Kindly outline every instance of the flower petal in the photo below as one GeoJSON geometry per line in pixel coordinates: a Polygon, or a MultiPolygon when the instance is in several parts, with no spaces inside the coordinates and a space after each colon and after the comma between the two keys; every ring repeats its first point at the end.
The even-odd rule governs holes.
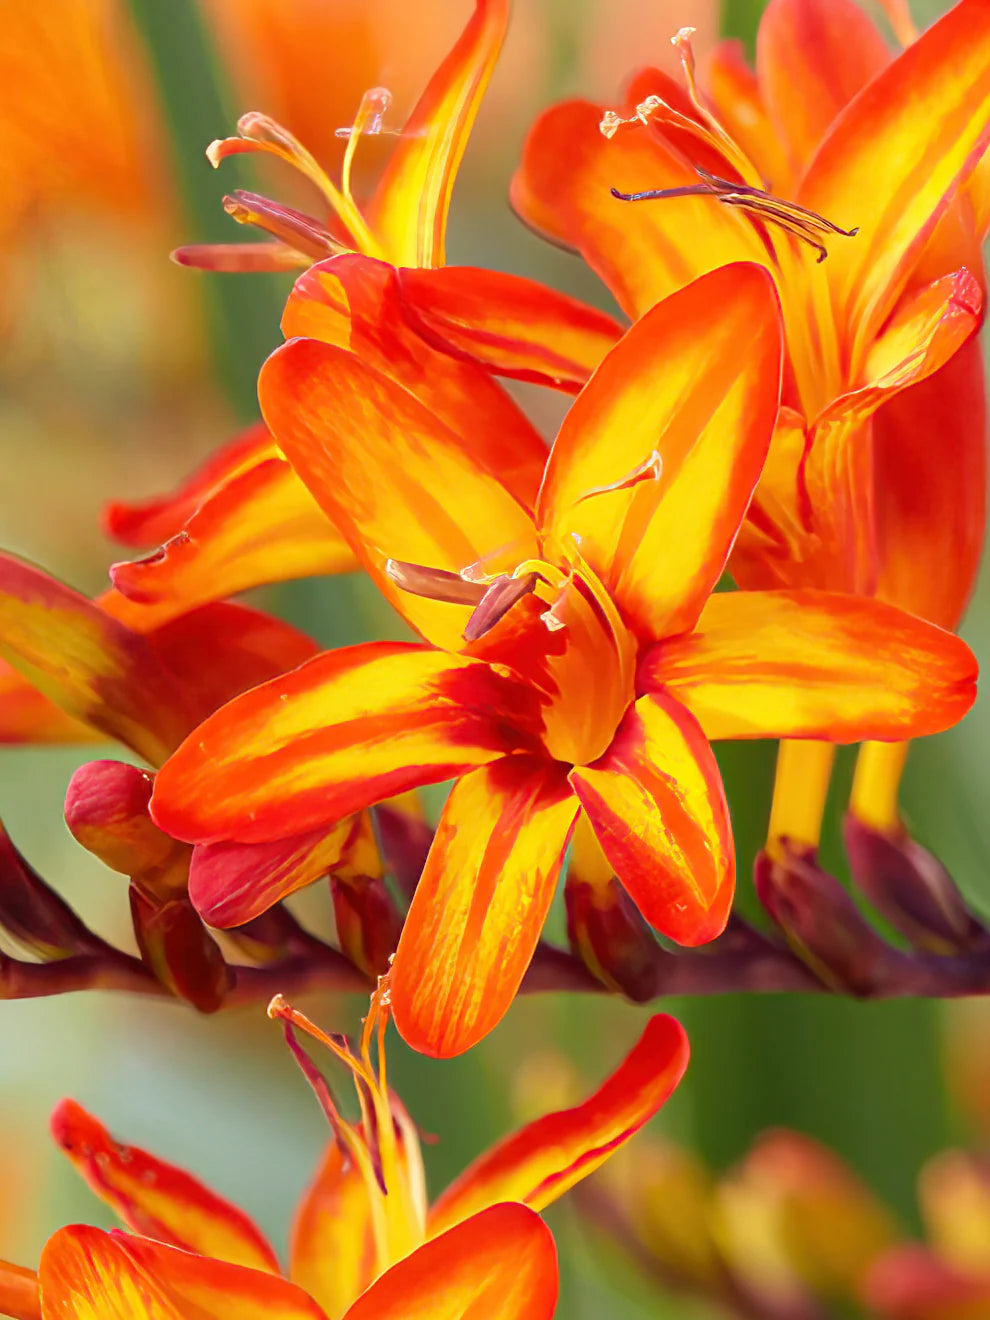
{"type": "Polygon", "coordinates": [[[961,0],[854,98],[837,120],[809,166],[796,201],[843,226],[859,226],[856,238],[835,245],[823,267],[831,288],[834,313],[839,327],[847,327],[845,353],[856,364],[891,310],[916,259],[958,184],[973,167],[990,139],[990,10],[982,0],[961,0]]]}
{"type": "Polygon", "coordinates": [[[376,1259],[370,1199],[362,1174],[353,1160],[345,1159],[336,1143],[330,1142],[315,1176],[299,1204],[292,1230],[290,1248],[290,1277],[322,1306],[332,1320],[343,1315],[349,1304],[367,1288],[374,1278],[376,1259]]]}
{"type": "Polygon", "coordinates": [[[503,760],[464,776],[451,791],[403,930],[391,973],[391,999],[396,1026],[407,1043],[420,1052],[449,1058],[470,1048],[497,1024],[509,1007],[531,959],[550,904],[578,808],[559,765],[520,756],[503,760]]]}
{"type": "Polygon", "coordinates": [[[613,318],[588,305],[537,282],[501,272],[471,267],[447,267],[436,270],[404,269],[397,272],[404,309],[421,335],[442,351],[483,365],[496,374],[542,384],[576,393],[623,331],[613,318]]]}
{"type": "Polygon", "coordinates": [[[163,758],[182,736],[186,699],[145,638],[108,616],[100,607],[36,568],[7,555],[0,555],[0,655],[14,665],[28,680],[68,714],[122,742],[153,763],[163,758]]]}
{"type": "Polygon", "coordinates": [[[773,283],[764,268],[743,264],[723,268],[699,279],[643,316],[604,360],[570,410],[555,442],[538,502],[537,516],[544,529],[562,541],[577,537],[582,553],[639,632],[651,638],[689,629],[719,577],[767,456],[779,401],[781,331],[773,283]]]}
{"type": "Polygon", "coordinates": [[[148,558],[115,563],[109,572],[116,588],[133,601],[166,606],[177,612],[260,585],[303,577],[352,571],[359,567],[352,551],[327,518],[289,464],[281,457],[270,457],[239,473],[206,499],[181,530],[148,558]]]}
{"type": "Polygon", "coordinates": [[[216,928],[223,929],[240,926],[265,912],[275,903],[326,875],[343,858],[354,827],[354,818],[347,818],[328,829],[324,827],[263,843],[222,842],[198,845],[193,849],[188,878],[189,897],[203,921],[216,928]]]}
{"type": "Polygon", "coordinates": [[[873,418],[878,571],[877,595],[946,628],[956,628],[971,594],[981,558],[986,520],[987,418],[983,353],[978,339],[973,337],[934,375],[893,398],[873,418]],[[938,565],[937,571],[925,571],[925,565],[938,565]]]}
{"type": "Polygon", "coordinates": [[[328,1320],[321,1308],[296,1286],[272,1274],[188,1253],[161,1243],[82,1225],[73,1225],[59,1230],[45,1245],[39,1269],[43,1320],[190,1320],[193,1316],[224,1320],[328,1320]]]}
{"type": "Polygon", "coordinates": [[[861,1281],[860,1292],[863,1302],[882,1320],[978,1320],[990,1310],[990,1271],[967,1269],[920,1244],[906,1243],[890,1249],[875,1260],[861,1281]]]}
{"type": "Polygon", "coordinates": [[[105,741],[105,736],[87,724],[66,714],[52,701],[31,685],[19,672],[4,661],[0,661],[0,744],[70,744],[105,741]]]}
{"type": "Polygon", "coordinates": [[[512,752],[534,750],[539,718],[537,694],[483,664],[418,645],[381,642],[326,652],[298,669],[247,692],[202,724],[167,762],[157,777],[151,808],[156,823],[174,837],[201,844],[226,839],[260,843],[317,828],[409,788],[443,780],[512,752]]]}
{"type": "Polygon", "coordinates": [[[248,428],[208,457],[202,465],[172,493],[136,502],[112,502],[104,508],[102,522],[106,535],[122,544],[138,548],[149,548],[176,535],[206,499],[235,477],[259,463],[278,454],[277,446],[262,422],[248,428]]]}
{"type": "Polygon", "coordinates": [[[724,40],[717,43],[700,62],[701,81],[707,99],[719,120],[744,151],[763,179],[770,183],[778,196],[786,196],[790,193],[791,175],[785,145],[780,139],[778,127],[771,119],[756,76],[748,64],[742,42],[737,40],[724,40]]]}
{"type": "Polygon", "coordinates": [[[436,644],[457,649],[470,613],[468,609],[405,593],[384,574],[387,558],[456,572],[502,546],[520,542],[520,559],[534,552],[531,516],[508,492],[495,473],[483,467],[467,445],[405,389],[352,354],[315,340],[291,340],[267,360],[258,385],[263,411],[289,460],[386,596],[413,626],[436,644]]]}
{"type": "MultiPolygon", "coordinates": [[[[983,295],[979,283],[968,270],[962,269],[935,281],[903,300],[868,352],[862,370],[862,384],[835,399],[815,421],[818,428],[843,418],[863,420],[899,391],[929,377],[943,366],[978,328],[983,314],[983,295]]],[[[817,461],[813,449],[812,462],[817,461]]]]}
{"type": "Polygon", "coordinates": [[[437,267],[445,264],[444,242],[447,214],[454,182],[480,102],[501,49],[508,23],[509,0],[475,0],[475,10],[458,40],[437,69],[405,125],[390,163],[379,183],[370,208],[371,227],[395,265],[437,267]]]}
{"type": "Polygon", "coordinates": [[[402,385],[466,444],[479,464],[498,477],[511,494],[527,508],[532,506],[546,460],[546,445],[520,408],[486,370],[430,346],[409,319],[399,286],[402,274],[386,263],[355,253],[316,264],[296,281],[282,317],[282,331],[286,338],[313,338],[353,352],[368,365],[402,385]]]}
{"type": "Polygon", "coordinates": [[[598,131],[604,108],[586,101],[568,101],[552,107],[538,118],[525,143],[522,161],[511,187],[511,204],[526,223],[561,244],[577,250],[611,290],[626,314],[638,317],[663,298],[704,273],[734,261],[766,261],[766,252],[753,226],[731,208],[716,204],[710,196],[626,203],[611,196],[613,186],[626,193],[698,184],[697,174],[688,159],[643,128],[623,128],[609,141],[598,131]]]}
{"type": "Polygon", "coordinates": [[[509,1203],[490,1207],[428,1242],[385,1272],[347,1312],[344,1320],[452,1320],[552,1320],[558,1293],[556,1250],[550,1233],[539,1217],[522,1205],[509,1203]]]}
{"type": "MultiPolygon", "coordinates": [[[[757,69],[761,94],[787,146],[793,173],[800,174],[834,120],[852,98],[891,62],[891,54],[879,30],[854,0],[770,0],[761,18],[757,35],[757,69]]],[[[774,191],[780,190],[780,183],[774,180],[774,191]]]]}
{"type": "Polygon", "coordinates": [[[649,1120],[669,1098],[687,1068],[689,1049],[685,1032],[676,1020],[663,1014],[652,1017],[636,1046],[593,1096],[576,1107],[540,1118],[503,1140],[475,1162],[451,1185],[430,1210],[429,1229],[432,1235],[500,1200],[520,1201],[539,1211],[599,1166],[649,1120]]]}
{"type": "Polygon", "coordinates": [[[735,872],[734,845],[720,773],[705,735],[692,714],[669,694],[656,692],[640,698],[624,719],[609,750],[591,766],[573,768],[569,779],[613,868],[646,920],[663,934],[683,945],[699,945],[716,937],[724,928],[731,904],[735,872]]]}
{"type": "Polygon", "coordinates": [[[640,670],[640,683],[649,690],[667,691],[693,713],[708,738],[812,738],[841,743],[867,739],[898,740],[941,731],[959,721],[975,700],[976,660],[962,639],[888,605],[847,594],[802,590],[716,593],[708,602],[693,633],[669,640],[646,655],[640,670]]]}
{"type": "Polygon", "coordinates": [[[248,1216],[186,1172],[138,1148],[124,1145],[115,1140],[101,1123],[72,1100],[62,1100],[52,1115],[51,1128],[54,1139],[95,1193],[135,1232],[182,1249],[235,1264],[278,1274],[278,1260],[271,1246],[248,1216]]]}

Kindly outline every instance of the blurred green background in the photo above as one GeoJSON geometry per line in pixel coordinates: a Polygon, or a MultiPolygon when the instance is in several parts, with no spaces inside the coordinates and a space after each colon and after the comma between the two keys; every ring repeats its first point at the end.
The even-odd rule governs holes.
{"type": "MultiPolygon", "coordinates": [[[[55,188],[32,199],[1,233],[14,304],[3,327],[0,540],[88,591],[99,590],[111,552],[96,528],[102,501],[164,489],[253,411],[256,368],[277,337],[278,308],[288,284],[274,277],[205,277],[165,264],[170,244],[232,237],[219,197],[251,175],[228,164],[219,179],[202,160],[203,145],[232,126],[254,86],[232,57],[223,21],[194,0],[129,0],[128,30],[141,62],[150,113],[165,132],[141,158],[153,179],[147,213],[100,213],[100,190],[78,207],[55,188]]],[[[47,1115],[58,1096],[71,1094],[102,1117],[120,1137],[184,1164],[249,1210],[282,1246],[296,1199],[326,1138],[321,1115],[261,1010],[200,1020],[177,1006],[89,994],[0,1006],[0,1256],[33,1263],[46,1236],[67,1219],[107,1223],[104,1213],[46,1141],[47,1115]]],[[[739,1158],[755,1135],[774,1124],[796,1127],[833,1145],[915,1227],[914,1181],[923,1160],[944,1146],[982,1138],[981,1115],[957,1100],[960,1084],[945,1064],[946,1031],[979,1049],[985,1008],[910,1002],[868,1005],[821,997],[734,997],[662,1004],[689,1027],[694,1053],[688,1079],[657,1124],[722,1170],[739,1158]]],[[[513,219],[503,199],[527,122],[549,99],[581,90],[607,97],[626,67],[669,58],[663,36],[692,21],[701,47],[720,30],[751,43],[762,2],[615,4],[589,0],[516,0],[516,26],[469,152],[454,203],[448,258],[523,272],[607,306],[607,296],[578,261],[540,243],[513,219]]],[[[551,997],[520,1000],[494,1034],[464,1060],[424,1062],[393,1041],[390,1062],[397,1087],[421,1125],[442,1138],[426,1150],[431,1187],[437,1189],[512,1123],[533,1113],[542,1078],[601,1080],[636,1037],[647,1011],[604,999],[551,997]]],[[[977,909],[990,911],[985,755],[990,717],[980,705],[959,729],[913,750],[904,802],[916,835],[941,855],[977,909]]],[[[13,836],[35,865],[102,931],[125,938],[122,885],[73,844],[61,822],[61,800],[72,769],[95,752],[13,749],[0,753],[0,810],[13,836]]],[[[708,1313],[677,1299],[662,1300],[604,1254],[566,1205],[551,1215],[565,1267],[560,1316],[695,1316],[708,1313]]],[[[327,643],[356,640],[384,626],[372,593],[358,580],[298,584],[263,597],[327,643]]],[[[745,877],[766,820],[774,752],[769,747],[735,746],[722,757],[745,877]]],[[[383,67],[367,83],[407,79],[410,99],[450,40],[468,6],[436,4],[410,68],[398,70],[385,7],[379,36],[383,67]]],[[[324,50],[328,127],[349,122],[338,70],[349,51],[340,44],[324,50]]],[[[990,598],[983,582],[964,631],[982,661],[990,661],[990,598]]],[[[305,1005],[323,1024],[354,1030],[364,1004],[326,999],[305,1005]]],[[[559,402],[524,392],[549,430],[559,402]]],[[[834,818],[825,859],[841,869],[834,818]]],[[[924,22],[945,6],[918,1],[913,13],[924,22]]],[[[375,4],[336,0],[336,10],[375,10],[375,4]]],[[[324,899],[312,893],[302,900],[315,912],[324,899]]]]}

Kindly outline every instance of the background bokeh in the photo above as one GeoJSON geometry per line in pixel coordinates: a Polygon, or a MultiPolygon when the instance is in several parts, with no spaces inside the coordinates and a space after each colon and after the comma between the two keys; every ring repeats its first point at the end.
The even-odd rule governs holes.
{"type": "MultiPolygon", "coordinates": [[[[101,503],[165,489],[254,411],[253,382],[264,353],[278,341],[277,316],[288,282],[272,276],[204,276],[167,263],[170,246],[232,236],[219,197],[251,176],[235,161],[212,173],[202,150],[247,108],[273,112],[325,157],[367,86],[389,85],[400,121],[469,10],[460,0],[47,0],[43,5],[1,0],[0,14],[0,275],[0,541],[90,593],[100,588],[113,550],[98,530],[101,503]]],[[[67,1219],[108,1220],[47,1141],[47,1115],[58,1096],[71,1093],[126,1139],[187,1165],[253,1213],[279,1244],[325,1135],[317,1107],[260,1009],[201,1020],[179,1006],[95,994],[0,1005],[0,1256],[33,1264],[46,1236],[67,1219]]],[[[733,1164],[760,1130],[783,1123],[831,1143],[915,1226],[914,1178],[926,1157],[952,1142],[976,1143],[990,1131],[990,1103],[971,1093],[967,1070],[988,1038],[990,1017],[984,1004],[858,1003],[822,997],[734,997],[663,1004],[688,1025],[695,1053],[688,1079],[659,1122],[719,1170],[733,1164]]],[[[552,98],[579,91],[610,97],[626,72],[645,62],[670,63],[669,35],[690,22],[702,50],[720,31],[751,40],[763,3],[759,0],[543,0],[517,0],[511,34],[466,159],[454,202],[449,258],[528,273],[607,307],[607,296],[576,260],[542,244],[513,220],[504,196],[528,120],[552,98]]],[[[606,1074],[639,1032],[646,1010],[586,996],[520,1000],[494,1034],[464,1060],[426,1063],[394,1043],[389,1064],[418,1122],[442,1138],[426,1150],[430,1179],[437,1188],[502,1131],[606,1074]]],[[[980,705],[957,731],[914,748],[906,783],[906,807],[916,834],[943,858],[978,911],[989,911],[988,714],[980,705]]],[[[7,748],[0,755],[0,815],[33,864],[103,930],[125,939],[122,882],[74,845],[60,819],[65,783],[84,753],[7,748]]],[[[680,1299],[661,1300],[563,1207],[552,1214],[565,1266],[562,1317],[708,1315],[680,1299]]],[[[328,643],[355,640],[390,624],[358,579],[297,584],[261,597],[328,643]]],[[[774,749],[736,744],[722,757],[745,876],[765,823],[774,749]]],[[[990,588],[983,582],[964,631],[984,663],[990,662],[990,588]]],[[[323,1023],[354,1029],[364,1004],[326,999],[305,1005],[323,1023]]],[[[532,389],[524,396],[549,431],[558,405],[532,389]]],[[[824,860],[842,872],[834,818],[824,860]]],[[[926,22],[944,5],[915,0],[914,16],[926,22]]],[[[300,901],[319,919],[324,896],[311,892],[300,901]]],[[[739,903],[756,910],[744,882],[739,903]]]]}

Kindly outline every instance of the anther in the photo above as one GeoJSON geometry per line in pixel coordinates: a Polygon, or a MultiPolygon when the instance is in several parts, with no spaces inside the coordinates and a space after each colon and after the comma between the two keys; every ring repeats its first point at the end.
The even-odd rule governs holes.
{"type": "Polygon", "coordinates": [[[501,575],[491,582],[469,619],[464,631],[465,640],[472,642],[480,639],[490,632],[517,602],[534,590],[537,580],[537,573],[529,573],[521,577],[501,575]]]}
{"type": "Polygon", "coordinates": [[[484,598],[487,589],[483,584],[469,581],[457,573],[396,560],[387,559],[384,572],[387,578],[407,593],[446,603],[478,606],[484,598]]]}

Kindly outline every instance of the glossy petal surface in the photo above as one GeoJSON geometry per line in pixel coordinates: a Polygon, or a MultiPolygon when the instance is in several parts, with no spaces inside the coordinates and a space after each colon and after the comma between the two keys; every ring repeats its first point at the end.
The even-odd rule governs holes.
{"type": "Polygon", "coordinates": [[[534,542],[530,514],[509,494],[495,474],[483,468],[469,448],[406,390],[346,351],[311,340],[295,340],[278,350],[266,363],[260,382],[261,405],[289,460],[347,540],[386,596],[412,625],[437,645],[458,648],[470,610],[403,593],[383,572],[387,558],[457,572],[497,547],[519,542],[522,559],[534,542]]]}
{"type": "Polygon", "coordinates": [[[133,1231],[179,1248],[243,1266],[279,1273],[275,1253],[248,1216],[184,1171],[136,1147],[123,1145],[114,1139],[102,1124],[71,1100],[63,1100],[52,1115],[51,1126],[55,1141],[94,1190],[133,1231]]]}
{"type": "Polygon", "coordinates": [[[563,544],[573,537],[641,637],[658,637],[690,627],[720,575],[767,455],[778,404],[781,340],[776,300],[768,274],[754,265],[736,265],[701,278],[642,317],[602,363],[569,412],[553,447],[536,514],[546,532],[563,544]]]}
{"type": "Polygon", "coordinates": [[[522,1205],[504,1204],[489,1208],[425,1244],[383,1274],[346,1314],[346,1320],[552,1320],[558,1293],[556,1252],[551,1234],[539,1217],[522,1205]]]}
{"type": "Polygon", "coordinates": [[[184,1252],[167,1245],[119,1233],[106,1233],[90,1226],[74,1225],[59,1230],[46,1244],[39,1267],[43,1320],[274,1320],[327,1320],[321,1308],[296,1286],[271,1274],[184,1252]]]}
{"type": "Polygon", "coordinates": [[[203,843],[226,839],[254,842],[279,839],[327,824],[406,789],[444,780],[473,767],[534,746],[538,720],[536,694],[480,663],[411,644],[372,643],[322,654],[295,671],[246,693],[200,726],[166,764],[157,778],[151,809],[159,826],[175,837],[203,843]]]}
{"type": "Polygon", "coordinates": [[[468,1049],[490,1031],[506,1012],[529,964],[550,904],[578,807],[560,766],[526,757],[505,759],[462,778],[451,791],[404,927],[392,969],[392,1008],[397,1028],[412,1048],[446,1058],[468,1049]]]}
{"type": "Polygon", "coordinates": [[[429,1228],[434,1234],[491,1204],[505,1200],[520,1201],[539,1211],[600,1165],[658,1111],[676,1087],[687,1066],[689,1054],[687,1038],[679,1024],[668,1015],[653,1016],[636,1046],[596,1093],[576,1107],[537,1119],[503,1140],[472,1164],[431,1208],[429,1228]]]}
{"type": "Polygon", "coordinates": [[[403,303],[417,330],[440,350],[480,363],[497,374],[576,392],[623,332],[617,321],[588,305],[534,281],[497,271],[478,268],[449,266],[439,270],[405,269],[397,272],[403,303]]]}
{"type": "Polygon", "coordinates": [[[723,930],[731,905],[735,871],[733,838],[720,774],[710,747],[695,718],[670,695],[660,694],[643,696],[627,714],[609,750],[591,766],[574,768],[569,777],[608,860],[649,924],[680,944],[699,945],[714,938],[723,930]]]}
{"type": "Polygon", "coordinates": [[[966,644],[952,634],[879,602],[845,594],[810,591],[720,592],[710,598],[693,633],[671,640],[647,653],[640,670],[640,683],[648,688],[664,689],[691,710],[708,738],[817,738],[840,743],[867,739],[896,740],[937,732],[959,721],[975,699],[976,661],[966,644]]]}

